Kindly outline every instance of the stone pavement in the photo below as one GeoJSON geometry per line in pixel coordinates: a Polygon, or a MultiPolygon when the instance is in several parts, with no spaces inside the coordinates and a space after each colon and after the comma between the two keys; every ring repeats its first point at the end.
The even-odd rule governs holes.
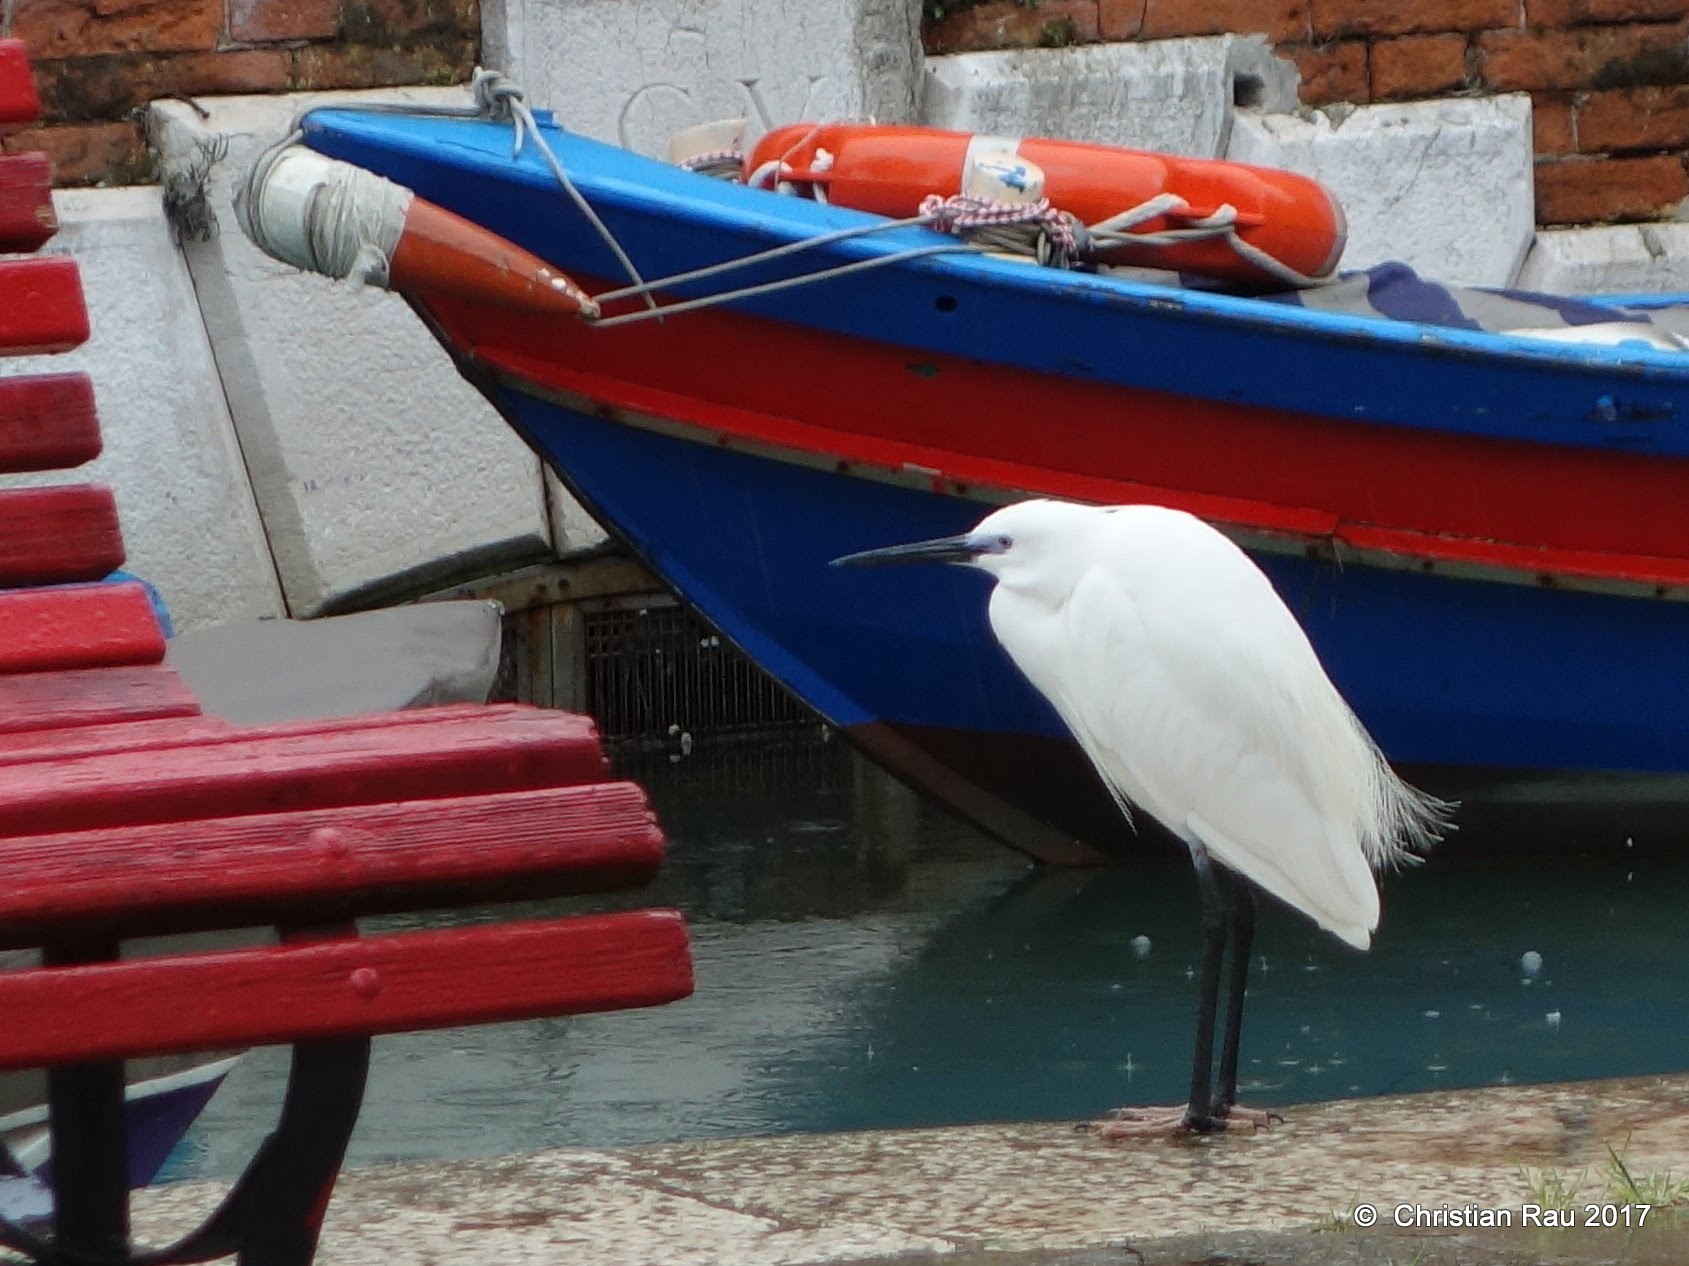
{"type": "MultiPolygon", "coordinates": [[[[1608,1147],[1618,1150],[1638,1187],[1689,1179],[1689,1076],[1406,1096],[1295,1107],[1271,1129],[1216,1138],[1110,1143],[1062,1123],[740,1139],[363,1169],[345,1174],[330,1210],[319,1259],[326,1266],[520,1264],[798,1266],[872,1259],[903,1265],[942,1255],[951,1266],[1109,1266],[1144,1259],[1149,1266],[1202,1262],[1379,1266],[1462,1266],[1480,1263],[1689,1263],[1689,1204],[1652,1214],[1641,1229],[1600,1231],[1520,1226],[1525,1207],[1555,1190],[1572,1193],[1572,1212],[1616,1201],[1608,1147]],[[1511,1229],[1399,1229],[1396,1206],[1513,1213],[1511,1229]],[[1364,1202],[1379,1209],[1378,1227],[1357,1229],[1352,1214],[1364,1202]]],[[[137,1200],[136,1235],[157,1243],[216,1200],[221,1186],[199,1182],[149,1191],[137,1200]]]]}

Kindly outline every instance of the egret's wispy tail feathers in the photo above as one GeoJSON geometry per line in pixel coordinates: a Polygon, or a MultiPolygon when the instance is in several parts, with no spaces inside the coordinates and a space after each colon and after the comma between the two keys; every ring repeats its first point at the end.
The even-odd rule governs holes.
{"type": "Polygon", "coordinates": [[[1374,871],[1415,863],[1457,825],[1451,820],[1458,803],[1443,800],[1410,785],[1394,772],[1359,721],[1351,716],[1352,722],[1365,743],[1372,758],[1366,798],[1368,810],[1358,829],[1359,842],[1374,871]]]}

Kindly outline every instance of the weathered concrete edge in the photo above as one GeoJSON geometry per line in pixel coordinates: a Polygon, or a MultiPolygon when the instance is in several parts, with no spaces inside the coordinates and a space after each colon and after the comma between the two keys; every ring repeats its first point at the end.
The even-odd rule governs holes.
{"type": "MultiPolygon", "coordinates": [[[[1312,1244],[1356,1253],[1367,1237],[1346,1224],[1358,1204],[1517,1210],[1540,1195],[1545,1172],[1577,1186],[1590,1201],[1614,1198],[1604,1180],[1611,1145],[1638,1176],[1689,1175],[1689,1075],[1591,1083],[1446,1092],[1294,1107],[1284,1125],[1249,1135],[1112,1144],[1067,1122],[721,1140],[362,1169],[346,1175],[329,1211],[321,1262],[554,1262],[561,1248],[596,1266],[642,1263],[804,1264],[978,1253],[1060,1252],[1065,1260],[1125,1260],[1123,1244],[1173,1262],[1193,1241],[1279,1244],[1290,1260],[1365,1260],[1351,1256],[1310,1258],[1312,1244]]],[[[137,1203],[137,1233],[162,1241],[220,1196],[220,1184],[192,1184],[146,1192],[137,1203]]],[[[1575,1236],[1560,1235],[1548,1257],[1540,1243],[1525,1246],[1532,1260],[1605,1260],[1575,1236]]],[[[1689,1257],[1689,1222],[1656,1225],[1642,1245],[1663,1237],[1662,1262],[1689,1257]]],[[[1509,1240],[1485,1231],[1467,1259],[1508,1261],[1509,1240]]]]}

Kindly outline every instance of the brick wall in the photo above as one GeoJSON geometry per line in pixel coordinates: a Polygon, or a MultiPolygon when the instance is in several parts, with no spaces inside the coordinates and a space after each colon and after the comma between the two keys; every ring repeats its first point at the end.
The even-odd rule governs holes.
{"type": "Polygon", "coordinates": [[[1689,0],[927,0],[924,33],[928,53],[1227,33],[1261,33],[1300,67],[1305,105],[1398,101],[1447,95],[1526,91],[1534,101],[1538,221],[1547,224],[1648,220],[1670,215],[1689,192],[1689,0]]]}
{"type": "Polygon", "coordinates": [[[129,184],[153,178],[138,111],[156,97],[450,83],[468,79],[479,48],[479,0],[16,0],[12,34],[28,41],[43,109],[43,125],[8,139],[5,149],[44,149],[53,157],[59,184],[129,184]]]}

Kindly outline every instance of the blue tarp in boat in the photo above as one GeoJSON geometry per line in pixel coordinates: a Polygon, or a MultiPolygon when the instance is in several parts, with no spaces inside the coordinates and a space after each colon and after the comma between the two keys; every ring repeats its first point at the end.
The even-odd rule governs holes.
{"type": "MultiPolygon", "coordinates": [[[[1353,316],[1366,316],[1475,331],[1575,332],[1579,326],[1637,326],[1637,337],[1657,344],[1672,339],[1689,349],[1689,302],[1657,307],[1625,306],[1591,299],[1532,292],[1457,286],[1428,281],[1406,264],[1393,262],[1342,274],[1326,285],[1262,297],[1269,301],[1353,316]]],[[[1608,329],[1600,342],[1620,342],[1626,333],[1623,329],[1608,329]]]]}

